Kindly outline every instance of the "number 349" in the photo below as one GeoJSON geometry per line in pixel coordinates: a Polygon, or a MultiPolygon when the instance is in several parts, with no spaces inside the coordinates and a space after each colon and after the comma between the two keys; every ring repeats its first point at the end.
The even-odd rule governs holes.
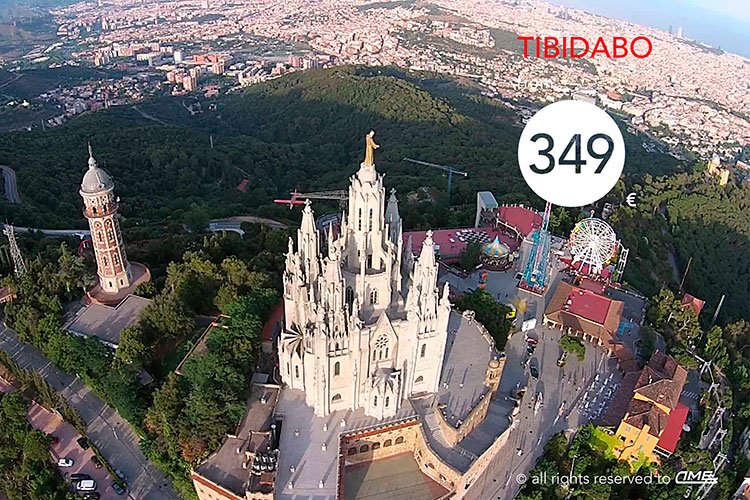
{"type": "MultiPolygon", "coordinates": [[[[586,143],[586,148],[589,156],[594,159],[601,160],[594,173],[600,174],[611,157],[614,149],[614,144],[612,138],[608,135],[599,133],[591,136],[586,143]],[[603,153],[599,153],[594,150],[594,143],[600,139],[604,140],[607,145],[607,149],[603,153]]],[[[581,173],[581,166],[586,165],[587,161],[581,158],[581,134],[574,134],[557,161],[559,165],[575,165],[575,173],[581,173]],[[574,159],[567,158],[572,148],[574,151],[574,159]]],[[[546,147],[538,151],[538,155],[547,158],[549,164],[544,168],[540,168],[535,164],[529,165],[532,172],[539,174],[546,174],[551,172],[556,166],[556,159],[551,153],[554,147],[554,140],[549,134],[543,133],[537,133],[531,139],[532,142],[536,142],[543,138],[547,143],[546,147]]]]}

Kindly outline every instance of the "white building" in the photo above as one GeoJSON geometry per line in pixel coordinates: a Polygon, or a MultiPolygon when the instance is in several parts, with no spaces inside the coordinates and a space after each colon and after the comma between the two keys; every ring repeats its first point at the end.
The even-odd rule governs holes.
{"type": "Polygon", "coordinates": [[[304,390],[306,403],[313,408],[316,415],[325,416],[336,410],[364,408],[365,414],[379,418],[391,417],[412,395],[437,392],[446,345],[450,309],[447,284],[441,295],[437,287],[438,271],[431,232],[426,238],[416,263],[410,249],[402,250],[401,222],[394,190],[386,203],[383,176],[376,172],[370,149],[357,174],[351,177],[348,214],[343,217],[339,236],[328,230],[327,255],[323,255],[320,238],[309,202],[304,209],[301,227],[298,232],[296,252],[291,237],[284,276],[285,326],[278,345],[281,375],[284,383],[293,389],[304,390]]]}

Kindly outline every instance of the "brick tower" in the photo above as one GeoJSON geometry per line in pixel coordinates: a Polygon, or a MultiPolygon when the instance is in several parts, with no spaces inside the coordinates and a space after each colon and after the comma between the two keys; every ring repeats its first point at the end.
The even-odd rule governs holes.
{"type": "Polygon", "coordinates": [[[111,177],[103,170],[98,167],[89,144],[89,151],[88,170],[83,178],[79,192],[84,202],[84,208],[83,212],[89,223],[94,251],[97,265],[97,272],[101,289],[105,292],[115,294],[131,285],[132,277],[130,265],[127,259],[117,217],[118,209],[118,204],[113,192],[114,188],[114,183],[111,177]]]}

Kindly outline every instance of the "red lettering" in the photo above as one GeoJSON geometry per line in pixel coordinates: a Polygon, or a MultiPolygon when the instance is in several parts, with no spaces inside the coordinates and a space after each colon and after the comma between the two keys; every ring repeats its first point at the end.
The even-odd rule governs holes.
{"type": "Polygon", "coordinates": [[[538,36],[536,39],[536,57],[539,58],[540,56],[540,39],[538,36]]]}
{"type": "Polygon", "coordinates": [[[623,37],[613,37],[613,50],[612,52],[613,58],[622,58],[628,55],[627,43],[627,39],[623,37]],[[618,49],[622,49],[619,52],[618,49]]]}
{"type": "Polygon", "coordinates": [[[535,38],[533,37],[525,37],[519,36],[518,39],[519,41],[523,40],[524,44],[524,58],[528,58],[527,48],[528,41],[532,40],[535,38]]]}
{"type": "Polygon", "coordinates": [[[635,57],[640,58],[644,58],[649,56],[652,50],[652,46],[651,42],[648,38],[643,36],[639,36],[632,40],[630,47],[630,51],[635,57]],[[648,47],[648,51],[644,54],[640,55],[635,51],[635,43],[639,40],[643,40],[647,43],[648,47]]]}
{"type": "Polygon", "coordinates": [[[544,58],[557,58],[560,53],[558,46],[558,39],[555,37],[544,37],[544,58]],[[550,54],[550,49],[554,49],[554,54],[550,54]],[[549,43],[552,42],[552,44],[549,43]]]}
{"type": "Polygon", "coordinates": [[[580,58],[585,57],[589,50],[589,46],[588,41],[584,38],[575,36],[570,38],[570,58],[580,58]],[[579,40],[585,44],[585,48],[583,52],[577,55],[575,53],[575,41],[579,40]]]}
{"type": "Polygon", "coordinates": [[[592,58],[598,53],[604,53],[608,59],[611,57],[608,50],[605,42],[602,37],[599,37],[591,53],[592,58]]]}

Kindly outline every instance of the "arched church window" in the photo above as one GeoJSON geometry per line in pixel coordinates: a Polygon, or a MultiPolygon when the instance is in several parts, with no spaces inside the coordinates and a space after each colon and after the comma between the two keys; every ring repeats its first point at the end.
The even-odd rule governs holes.
{"type": "Polygon", "coordinates": [[[362,229],[362,208],[359,208],[358,211],[358,230],[361,231],[362,229]]]}
{"type": "Polygon", "coordinates": [[[342,398],[341,394],[335,394],[332,399],[332,402],[336,402],[341,400],[342,398]]]}
{"type": "Polygon", "coordinates": [[[355,455],[357,452],[357,448],[355,447],[350,447],[348,451],[348,455],[355,455]]]}
{"type": "Polygon", "coordinates": [[[386,335],[381,335],[376,341],[374,346],[378,354],[378,359],[388,358],[388,339],[386,335]]]}
{"type": "Polygon", "coordinates": [[[424,344],[421,346],[420,357],[423,358],[424,358],[426,354],[426,344],[424,344]]]}
{"type": "Polygon", "coordinates": [[[370,293],[370,303],[373,304],[377,304],[378,302],[378,291],[377,289],[373,289],[370,293]]]}
{"type": "Polygon", "coordinates": [[[116,252],[113,256],[113,260],[115,265],[119,265],[120,263],[119,255],[116,252]]]}
{"type": "Polygon", "coordinates": [[[111,240],[112,239],[114,239],[114,232],[112,228],[111,227],[107,229],[107,238],[111,240]]]}
{"type": "Polygon", "coordinates": [[[389,406],[390,397],[388,396],[386,396],[385,399],[385,407],[388,408],[389,406]]]}
{"type": "Polygon", "coordinates": [[[369,450],[369,446],[365,444],[360,447],[360,453],[368,452],[369,450]]]}
{"type": "Polygon", "coordinates": [[[104,254],[101,259],[102,260],[102,264],[103,266],[107,266],[108,265],[108,261],[106,256],[104,254]]]}
{"type": "Polygon", "coordinates": [[[395,444],[401,444],[405,441],[404,440],[403,436],[396,437],[395,444]]]}
{"type": "Polygon", "coordinates": [[[97,231],[97,240],[100,242],[104,241],[103,240],[103,235],[101,231],[97,231]]]}
{"type": "Polygon", "coordinates": [[[390,439],[386,439],[383,445],[384,447],[388,447],[392,445],[392,440],[390,439]]]}
{"type": "Polygon", "coordinates": [[[377,395],[375,395],[373,401],[373,405],[376,406],[377,406],[378,402],[378,398],[377,395]]]}
{"type": "Polygon", "coordinates": [[[351,286],[347,286],[346,288],[345,295],[346,302],[349,308],[350,313],[353,304],[354,298],[354,292],[351,286]]]}
{"type": "Polygon", "coordinates": [[[93,214],[97,214],[97,209],[96,207],[92,207],[92,212],[93,214]]]}
{"type": "Polygon", "coordinates": [[[373,227],[373,210],[371,207],[369,210],[369,215],[368,230],[371,231],[372,231],[373,227]]]}
{"type": "Polygon", "coordinates": [[[337,342],[335,345],[335,350],[338,351],[340,350],[340,344],[337,342]]]}
{"type": "Polygon", "coordinates": [[[334,375],[336,376],[340,375],[340,362],[336,361],[334,365],[334,375]]]}
{"type": "Polygon", "coordinates": [[[374,451],[380,448],[380,443],[376,443],[378,442],[372,444],[372,450],[374,451]]]}
{"type": "Polygon", "coordinates": [[[295,377],[298,378],[299,378],[299,366],[295,366],[295,377]]]}
{"type": "Polygon", "coordinates": [[[415,385],[417,383],[420,383],[424,381],[423,375],[422,377],[421,375],[417,377],[415,381],[415,385]]]}
{"type": "Polygon", "coordinates": [[[291,371],[290,364],[288,363],[286,364],[287,370],[287,374],[290,375],[291,375],[291,371]]]}

